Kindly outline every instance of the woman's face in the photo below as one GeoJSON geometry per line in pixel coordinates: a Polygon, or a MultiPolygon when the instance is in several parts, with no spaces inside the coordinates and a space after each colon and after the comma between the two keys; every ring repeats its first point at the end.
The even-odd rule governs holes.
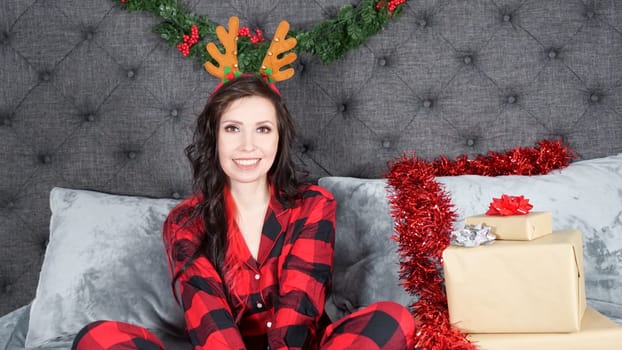
{"type": "Polygon", "coordinates": [[[276,110],[270,100],[256,96],[251,96],[234,101],[225,111],[221,117],[218,132],[218,158],[222,168],[229,179],[232,186],[242,183],[267,183],[267,174],[273,163],[277,152],[279,139],[276,110]]]}

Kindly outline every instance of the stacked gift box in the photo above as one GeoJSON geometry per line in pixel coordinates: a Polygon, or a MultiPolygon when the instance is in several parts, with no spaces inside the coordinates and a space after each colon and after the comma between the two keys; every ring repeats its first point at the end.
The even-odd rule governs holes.
{"type": "Polygon", "coordinates": [[[443,252],[444,268],[449,314],[451,323],[469,335],[469,339],[482,350],[543,349],[622,349],[622,328],[593,309],[586,306],[585,287],[583,267],[583,248],[581,231],[572,229],[560,231],[552,231],[552,216],[550,212],[529,212],[531,205],[523,197],[504,196],[495,198],[487,215],[469,216],[465,221],[466,227],[476,231],[472,236],[484,237],[484,244],[473,247],[451,245],[443,252]],[[514,207],[510,214],[502,208],[494,208],[495,205],[514,207]],[[492,235],[495,241],[487,242],[485,238],[492,235]],[[514,211],[521,205],[525,210],[514,211]]]}

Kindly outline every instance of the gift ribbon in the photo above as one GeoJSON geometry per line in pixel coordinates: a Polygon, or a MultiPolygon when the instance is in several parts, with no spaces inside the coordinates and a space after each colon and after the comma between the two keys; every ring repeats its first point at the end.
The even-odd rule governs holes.
{"type": "Polygon", "coordinates": [[[450,243],[453,245],[467,247],[476,247],[484,244],[488,244],[492,242],[496,239],[496,235],[490,232],[491,227],[480,224],[475,225],[465,225],[463,229],[453,231],[450,236],[450,243]]]}
{"type": "Polygon", "coordinates": [[[513,196],[502,194],[501,198],[493,198],[492,202],[489,205],[489,209],[485,214],[490,216],[495,215],[507,216],[512,215],[527,215],[534,206],[529,203],[529,199],[524,198],[524,196],[513,196]]]}

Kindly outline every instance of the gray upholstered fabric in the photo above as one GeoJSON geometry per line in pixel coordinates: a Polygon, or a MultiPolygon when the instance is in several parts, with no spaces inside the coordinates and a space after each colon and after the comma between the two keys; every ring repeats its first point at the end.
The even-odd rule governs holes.
{"type": "Polygon", "coordinates": [[[99,320],[117,320],[139,325],[150,329],[179,335],[184,328],[184,321],[181,309],[173,297],[162,239],[162,225],[168,213],[178,201],[167,199],[151,199],[139,197],[118,196],[88,191],[54,188],[49,196],[52,213],[50,228],[50,241],[45,256],[35,297],[30,312],[29,329],[25,343],[27,347],[38,347],[52,344],[59,341],[69,341],[88,323],[99,320]]]}
{"type": "MultiPolygon", "coordinates": [[[[423,157],[480,153],[533,143],[540,138],[561,135],[584,159],[622,152],[622,8],[616,0],[469,0],[411,0],[399,18],[342,60],[326,66],[306,54],[296,63],[296,77],[279,85],[299,127],[296,157],[314,179],[323,176],[380,177],[387,161],[411,149],[423,157]]],[[[151,28],[159,21],[145,13],[127,13],[110,0],[4,0],[0,2],[0,316],[32,301],[49,233],[48,191],[55,186],[155,197],[182,197],[190,192],[190,171],[182,151],[189,142],[193,124],[215,82],[198,63],[183,58],[175,49],[165,46],[151,28]]],[[[210,0],[180,0],[195,12],[224,25],[230,15],[239,15],[242,25],[258,26],[269,39],[280,19],[288,19],[294,28],[310,28],[313,24],[332,16],[338,7],[357,0],[282,1],[210,0]]]]}
{"type": "Polygon", "coordinates": [[[326,311],[331,319],[335,320],[360,308],[378,301],[390,300],[398,302],[405,306],[410,306],[416,297],[408,295],[399,282],[399,261],[397,253],[397,243],[390,238],[393,234],[393,222],[386,196],[386,182],[381,180],[334,177],[319,178],[319,184],[329,190],[337,200],[335,259],[332,290],[326,304],[326,311]]]}
{"type": "Polygon", "coordinates": [[[26,305],[0,318],[0,349],[5,350],[14,349],[20,347],[24,347],[26,335],[27,333],[30,305],[26,305]]]}
{"type": "MultiPolygon", "coordinates": [[[[465,217],[484,213],[492,199],[502,194],[525,195],[534,206],[534,210],[552,212],[554,230],[577,228],[583,233],[586,294],[589,304],[622,324],[622,191],[622,153],[618,155],[573,163],[567,168],[547,175],[486,177],[473,175],[437,178],[450,197],[457,215],[455,227],[462,228],[465,217]]],[[[387,182],[383,179],[374,180],[343,177],[320,178],[319,183],[333,193],[338,204],[334,285],[331,297],[328,301],[327,310],[337,316],[377,300],[394,300],[405,305],[409,298],[397,285],[398,262],[397,245],[391,242],[393,219],[389,213],[387,182]]]]}
{"type": "Polygon", "coordinates": [[[24,344],[27,328],[28,330],[28,312],[31,306],[27,305],[15,310],[0,318],[0,349],[5,350],[12,349],[18,343],[24,344]]]}

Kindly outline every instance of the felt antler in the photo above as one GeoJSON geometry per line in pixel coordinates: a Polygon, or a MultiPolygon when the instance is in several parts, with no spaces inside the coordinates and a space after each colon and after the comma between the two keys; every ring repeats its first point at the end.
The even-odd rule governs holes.
{"type": "Polygon", "coordinates": [[[285,38],[289,30],[289,23],[286,21],[281,21],[278,26],[269,48],[263,61],[260,72],[268,76],[271,81],[282,81],[291,78],[294,74],[294,68],[289,68],[281,71],[281,68],[292,63],[296,60],[297,56],[296,54],[292,52],[287,54],[280,58],[277,56],[295,47],[298,41],[294,38],[285,38]]]}
{"type": "Polygon", "coordinates": [[[211,56],[218,64],[217,66],[207,60],[204,65],[205,68],[209,73],[218,78],[226,80],[238,75],[237,44],[239,24],[239,18],[234,16],[229,19],[228,27],[229,25],[229,32],[222,26],[218,26],[216,29],[216,35],[225,48],[225,54],[221,53],[217,46],[211,42],[206,45],[206,49],[211,56]]]}

